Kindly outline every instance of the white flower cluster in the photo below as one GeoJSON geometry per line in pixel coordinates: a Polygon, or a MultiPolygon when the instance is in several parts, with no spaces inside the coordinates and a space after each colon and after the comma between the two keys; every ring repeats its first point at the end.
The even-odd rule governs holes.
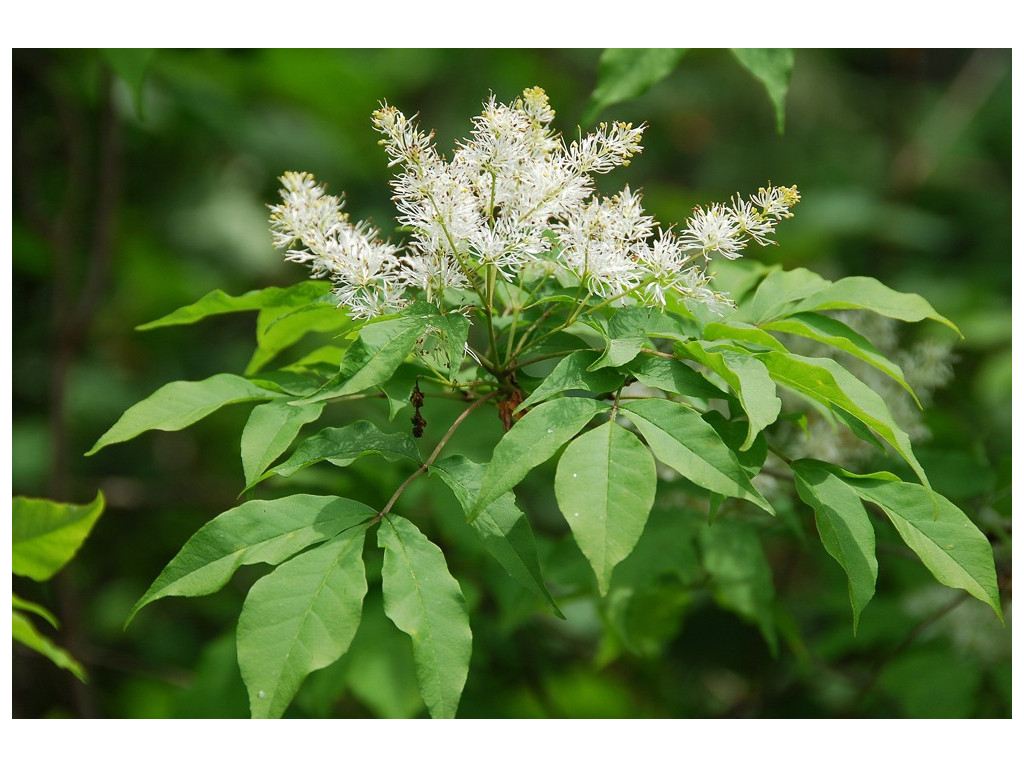
{"type": "Polygon", "coordinates": [[[282,204],[271,206],[270,224],[276,246],[288,248],[286,259],[311,265],[314,276],[330,276],[336,284],[336,297],[355,317],[372,317],[396,311],[418,291],[429,301],[440,304],[447,289],[474,290],[483,297],[488,272],[511,282],[528,266],[545,263],[545,275],[560,269],[570,272],[593,294],[607,300],[630,297],[647,304],[664,305],[668,291],[713,304],[726,300],[708,287],[707,262],[715,255],[736,259],[750,238],[763,245],[800,198],[796,188],[768,187],[746,201],[737,196],[731,203],[696,209],[681,231],[663,230],[642,208],[640,195],[627,188],[611,198],[595,196],[593,175],[607,173],[640,152],[643,128],[626,123],[601,124],[596,131],[568,144],[550,126],[555,115],[542,88],[530,88],[511,104],[499,104],[492,96],[475,120],[469,139],[457,146],[449,162],[437,152],[432,137],[394,107],[383,105],[372,117],[391,166],[400,168],[392,183],[399,224],[412,233],[402,248],[380,240],[370,225],[350,222],[338,197],[328,196],[309,174],[289,172],[283,176],[282,204]]]}

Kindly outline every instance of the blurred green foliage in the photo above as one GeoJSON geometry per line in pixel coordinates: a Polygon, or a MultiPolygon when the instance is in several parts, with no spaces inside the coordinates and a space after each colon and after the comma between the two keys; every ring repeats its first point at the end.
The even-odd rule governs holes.
{"type": "MultiPolygon", "coordinates": [[[[283,170],[307,170],[345,192],[352,215],[391,228],[387,166],[368,119],[381,100],[420,114],[444,149],[461,136],[489,91],[506,101],[533,84],[547,89],[564,133],[573,135],[597,82],[599,50],[163,50],[132,55],[85,50],[13,51],[13,492],[81,503],[102,489],[108,509],[72,564],[45,585],[14,579],[18,593],[62,616],[61,644],[90,671],[87,687],[39,657],[14,649],[13,716],[222,717],[248,715],[229,629],[260,569],[238,573],[227,590],[195,601],[170,600],[142,612],[126,632],[121,627],[132,605],[184,541],[205,521],[236,504],[243,477],[236,444],[251,405],[234,405],[181,433],[155,433],[87,459],[82,455],[123,411],[168,381],[244,371],[253,351],[253,315],[229,315],[195,327],[131,330],[217,288],[233,295],[306,277],[272,250],[265,220],[283,170]]],[[[1011,56],[1004,50],[797,50],[786,106],[786,133],[777,135],[775,109],[729,51],[690,50],[671,74],[638,98],[606,108],[597,118],[648,122],[644,151],[603,190],[643,187],[646,208],[667,224],[685,219],[691,208],[767,182],[799,185],[804,201],[778,247],[753,254],[766,262],[808,267],[832,279],[851,274],[873,275],[894,288],[921,294],[962,329],[952,385],[936,393],[919,455],[936,488],[968,512],[994,543],[1009,626],[1010,450],[1011,56]]],[[[811,509],[797,503],[777,520],[729,521],[740,541],[756,528],[774,578],[774,597],[707,590],[692,543],[668,542],[657,534],[673,493],[661,493],[636,556],[666,558],[657,582],[631,583],[627,560],[604,601],[594,599],[593,577],[554,505],[551,462],[517,492],[539,536],[545,576],[568,619],[556,619],[502,572],[460,522],[461,508],[446,487],[421,480],[401,502],[445,550],[473,612],[474,652],[460,716],[681,717],[752,716],[1006,717],[1010,715],[1010,635],[984,606],[937,585],[893,535],[879,535],[879,590],[852,634],[845,576],[815,540],[811,509]],[[773,652],[736,602],[772,611],[780,648],[773,652]]],[[[290,716],[422,716],[409,641],[387,624],[380,604],[379,553],[370,548],[365,617],[348,656],[310,677],[289,712],[290,716]]],[[[402,469],[372,456],[345,469],[308,470],[301,490],[346,495],[380,507],[404,477],[402,469]]],[[[475,413],[464,428],[464,453],[486,460],[497,424],[475,413]]],[[[424,442],[433,446],[460,407],[435,402],[424,442]]],[[[339,409],[337,426],[362,418],[386,424],[385,403],[339,409]]],[[[904,343],[926,334],[949,334],[939,327],[910,327],[904,343]]],[[[717,525],[696,543],[728,533],[717,525]]]]}

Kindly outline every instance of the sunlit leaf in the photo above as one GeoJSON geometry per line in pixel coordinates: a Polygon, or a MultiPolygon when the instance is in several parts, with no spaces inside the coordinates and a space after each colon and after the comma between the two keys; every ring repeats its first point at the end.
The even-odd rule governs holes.
{"type": "Polygon", "coordinates": [[[578,545],[593,567],[601,594],[607,593],[613,568],[631,552],[639,539],[654,501],[657,483],[656,466],[649,452],[635,435],[611,420],[578,437],[569,444],[559,461],[555,479],[555,492],[559,507],[569,526],[578,545]]]}
{"type": "Polygon", "coordinates": [[[262,474],[271,463],[285,451],[295,438],[302,426],[318,419],[323,409],[323,404],[302,405],[296,406],[281,400],[277,400],[254,407],[241,435],[241,457],[245,481],[248,486],[262,474]]]}
{"type": "Polygon", "coordinates": [[[65,504],[44,499],[17,496],[13,498],[12,521],[12,570],[16,575],[29,577],[37,581],[48,580],[72,559],[83,543],[104,510],[105,500],[102,493],[98,493],[96,499],[86,505],[65,504]]]}
{"type": "Polygon", "coordinates": [[[59,668],[68,670],[83,683],[87,682],[87,676],[81,664],[70,655],[67,651],[39,632],[26,615],[14,609],[12,619],[12,634],[13,640],[20,643],[45,656],[59,668]]]}

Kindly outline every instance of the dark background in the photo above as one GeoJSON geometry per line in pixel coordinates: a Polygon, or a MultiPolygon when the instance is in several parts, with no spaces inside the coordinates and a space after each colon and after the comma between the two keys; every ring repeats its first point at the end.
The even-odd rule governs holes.
{"type": "MultiPolygon", "coordinates": [[[[230,634],[246,589],[261,573],[242,573],[220,594],[196,600],[169,599],[144,610],[126,632],[121,626],[132,604],[192,532],[236,501],[242,483],[237,441],[250,407],[233,406],[180,433],[153,432],[85,459],[83,454],[126,408],[168,381],[242,371],[253,347],[252,314],[227,315],[194,326],[139,333],[131,329],[220,287],[231,294],[306,278],[271,248],[265,220],[283,170],[308,170],[346,196],[351,214],[391,229],[388,170],[368,117],[381,100],[420,115],[443,151],[464,135],[489,92],[506,102],[533,84],[548,90],[560,130],[572,136],[598,76],[598,50],[160,50],[151,57],[84,50],[13,51],[13,493],[83,503],[103,489],[109,508],[74,562],[46,586],[15,579],[16,592],[51,607],[64,622],[58,637],[90,670],[88,687],[19,646],[13,650],[14,717],[247,716],[230,634]]],[[[649,123],[641,156],[601,181],[604,191],[642,187],[647,209],[665,224],[684,220],[692,206],[752,192],[767,182],[799,186],[804,200],[778,233],[781,246],[753,254],[765,261],[810,268],[828,277],[867,273],[900,290],[920,293],[963,330],[952,384],[937,394],[926,421],[933,435],[919,453],[937,488],[966,510],[995,544],[1007,622],[1004,629],[983,606],[939,585],[894,539],[879,542],[879,591],[853,637],[843,573],[817,543],[809,510],[801,509],[807,540],[773,527],[764,542],[774,574],[781,651],[774,659],[755,628],[719,607],[703,588],[676,590],[649,608],[655,649],[649,654],[611,653],[599,606],[588,594],[566,604],[569,622],[556,622],[503,582],[475,555],[448,557],[471,605],[475,654],[459,715],[466,717],[1010,716],[1010,453],[1011,55],[1005,50],[798,50],[788,101],[785,135],[776,135],[773,111],[760,85],[726,50],[688,52],[674,73],[640,98],[609,108],[600,117],[649,123]]],[[[289,715],[421,716],[406,638],[386,626],[372,590],[360,636],[344,662],[310,677],[289,715]]],[[[541,474],[519,492],[549,556],[545,574],[571,594],[573,554],[554,510],[549,478],[541,474]]],[[[378,505],[403,478],[399,468],[368,458],[343,477],[324,471],[302,476],[302,490],[359,493],[378,505]]],[[[450,495],[425,487],[407,498],[437,515],[436,535],[447,553],[463,545],[448,513],[450,495]]],[[[940,327],[906,328],[907,343],[940,327]]]]}

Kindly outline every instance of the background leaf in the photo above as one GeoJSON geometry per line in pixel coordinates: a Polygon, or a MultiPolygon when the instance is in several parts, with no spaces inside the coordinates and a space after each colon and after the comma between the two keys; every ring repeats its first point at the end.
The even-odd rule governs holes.
{"type": "Polygon", "coordinates": [[[672,72],[687,49],[636,49],[608,48],[602,53],[599,68],[598,82],[581,122],[582,126],[591,124],[602,110],[612,105],[644,94],[647,90],[672,72]]]}
{"type": "Polygon", "coordinates": [[[793,49],[784,48],[770,49],[747,48],[732,49],[738,61],[762,83],[774,107],[778,134],[782,135],[785,127],[785,101],[792,73],[794,61],[793,49]]]}
{"type": "Polygon", "coordinates": [[[65,504],[45,499],[14,497],[12,515],[12,570],[16,575],[29,577],[37,581],[48,580],[69,562],[77,552],[104,510],[105,500],[102,493],[98,491],[96,499],[86,505],[65,504]]]}

